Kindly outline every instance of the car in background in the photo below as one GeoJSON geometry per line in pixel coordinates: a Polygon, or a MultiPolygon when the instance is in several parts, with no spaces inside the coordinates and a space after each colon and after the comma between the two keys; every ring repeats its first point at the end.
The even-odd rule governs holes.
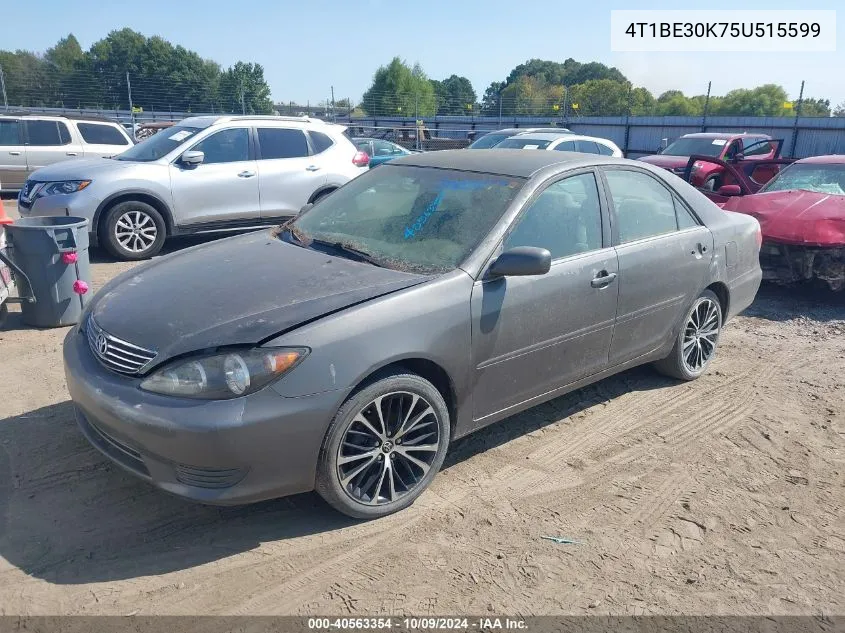
{"type": "Polygon", "coordinates": [[[369,138],[352,138],[351,140],[358,150],[365,152],[370,157],[369,167],[372,168],[399,157],[408,155],[415,152],[407,149],[395,143],[381,139],[369,138]]]}
{"type": "MultiPolygon", "coordinates": [[[[765,160],[779,157],[783,140],[776,140],[765,134],[707,132],[687,134],[679,138],[655,155],[642,157],[638,160],[664,168],[678,175],[682,174],[686,168],[689,157],[694,154],[706,156],[729,162],[744,160],[765,160]]],[[[698,164],[693,167],[691,185],[716,191],[724,182],[722,178],[723,170],[715,163],[698,164]]]]}
{"type": "Polygon", "coordinates": [[[72,159],[115,156],[132,146],[134,142],[121,125],[105,118],[57,116],[24,113],[12,114],[0,114],[0,180],[3,184],[3,191],[16,192],[20,190],[29,176],[38,169],[55,163],[72,159]]]}
{"type": "Polygon", "coordinates": [[[136,126],[134,134],[136,139],[140,142],[154,135],[162,130],[173,126],[177,122],[171,121],[155,121],[151,122],[140,123],[136,126]]]}
{"type": "Polygon", "coordinates": [[[344,134],[346,127],[308,118],[269,116],[207,116],[187,118],[111,159],[98,158],[54,165],[34,172],[22,187],[17,201],[21,216],[70,215],[88,218],[92,241],[101,244],[115,257],[128,260],[146,259],[158,253],[167,237],[181,234],[271,224],[296,215],[307,203],[313,203],[368,169],[369,157],[355,147],[344,134]]]}
{"type": "Polygon", "coordinates": [[[489,149],[494,147],[502,141],[513,136],[524,134],[539,133],[566,133],[571,131],[567,128],[559,127],[551,127],[547,128],[509,128],[486,132],[482,131],[476,133],[467,149],[489,149]]]}
{"type": "Polygon", "coordinates": [[[726,178],[730,177],[733,182],[722,186],[717,192],[704,193],[726,211],[750,215],[760,222],[763,240],[760,255],[764,279],[781,284],[810,283],[823,284],[833,291],[845,291],[845,155],[829,155],[811,157],[784,164],[789,158],[776,161],[760,161],[758,168],[770,173],[769,162],[780,171],[762,186],[756,186],[753,169],[746,165],[744,170],[735,165],[723,165],[726,178]]]}
{"type": "Polygon", "coordinates": [[[502,141],[496,145],[494,149],[531,149],[575,152],[617,157],[622,158],[623,154],[620,148],[610,140],[602,138],[565,133],[530,133],[511,137],[502,141]]]}
{"type": "Polygon", "coordinates": [[[493,150],[425,152],[400,158],[358,177],[281,228],[221,240],[143,264],[110,281],[89,303],[78,327],[70,328],[63,347],[65,375],[80,430],[92,445],[129,472],[175,495],[210,504],[242,504],[316,489],[335,509],[357,518],[378,518],[410,506],[432,482],[454,440],[507,417],[637,365],[652,363],[662,372],[686,382],[701,377],[715,357],[723,325],[751,304],[759,287],[758,222],[749,216],[724,213],[682,180],[647,164],[588,154],[493,150]]]}

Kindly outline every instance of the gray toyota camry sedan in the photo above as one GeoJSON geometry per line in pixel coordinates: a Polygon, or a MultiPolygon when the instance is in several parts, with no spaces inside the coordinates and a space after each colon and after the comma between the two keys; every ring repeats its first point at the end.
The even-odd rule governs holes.
{"type": "Polygon", "coordinates": [[[375,518],[405,508],[424,491],[440,468],[452,440],[525,409],[636,365],[652,362],[658,370],[683,381],[698,378],[714,358],[723,324],[751,303],[762,279],[758,261],[761,229],[753,217],[724,212],[672,173],[640,162],[563,152],[481,150],[431,152],[397,159],[350,182],[284,226],[200,245],[141,265],[108,283],[92,300],[79,326],[70,331],[63,345],[67,382],[83,434],[104,454],[134,474],[171,493],[205,503],[239,504],[316,489],[335,509],[355,517],[375,518]]]}

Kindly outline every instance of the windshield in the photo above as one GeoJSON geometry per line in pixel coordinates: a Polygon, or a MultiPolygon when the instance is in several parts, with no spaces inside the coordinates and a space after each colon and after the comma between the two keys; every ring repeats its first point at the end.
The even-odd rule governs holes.
{"type": "Polygon", "coordinates": [[[410,166],[398,166],[388,163],[353,180],[295,220],[290,231],[282,231],[281,238],[308,246],[312,239],[341,245],[361,252],[380,265],[399,270],[423,273],[441,273],[455,268],[468,257],[499,219],[524,183],[524,179],[495,175],[410,166]]]}
{"type": "Polygon", "coordinates": [[[671,144],[659,154],[674,156],[689,156],[696,154],[711,156],[715,157],[719,155],[727,143],[726,139],[700,138],[680,138],[671,144]]]}
{"type": "Polygon", "coordinates": [[[469,147],[469,149],[488,149],[498,145],[502,141],[509,138],[510,134],[501,134],[491,133],[483,136],[472,143],[469,147]]]}
{"type": "Polygon", "coordinates": [[[826,165],[809,163],[801,164],[796,163],[785,168],[772,180],[762,188],[760,192],[767,192],[791,190],[799,190],[838,195],[845,195],[845,164],[830,164],[826,165]]]}
{"type": "Polygon", "coordinates": [[[162,130],[115,157],[117,160],[147,162],[154,161],[168,154],[204,128],[181,126],[174,126],[162,130]]]}
{"type": "Polygon", "coordinates": [[[520,149],[546,149],[551,143],[551,141],[542,140],[520,137],[512,137],[503,141],[496,146],[497,148],[520,149]]]}

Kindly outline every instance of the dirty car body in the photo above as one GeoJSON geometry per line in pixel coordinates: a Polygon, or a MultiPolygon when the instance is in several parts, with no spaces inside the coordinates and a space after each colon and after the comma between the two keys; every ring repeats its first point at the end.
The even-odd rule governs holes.
{"type": "Polygon", "coordinates": [[[403,156],[349,183],[284,227],[204,244],[143,264],[108,283],[91,302],[79,326],[66,335],[64,354],[67,382],[83,433],[97,448],[126,469],[169,492],[208,504],[239,504],[316,489],[338,509],[354,516],[378,516],[409,505],[436,473],[450,440],[629,367],[667,358],[689,330],[688,314],[706,298],[714,328],[750,305],[759,285],[758,224],[752,217],[723,213],[698,191],[664,171],[632,161],[563,152],[453,151],[403,156]],[[428,430],[398,446],[408,430],[428,424],[428,430]],[[389,431],[392,415],[402,424],[389,431]]]}
{"type": "Polygon", "coordinates": [[[765,280],[782,283],[822,282],[835,292],[845,289],[845,156],[818,156],[797,161],[783,170],[754,194],[729,196],[721,205],[723,209],[753,216],[760,222],[763,236],[761,251],[761,264],[765,280]]]}

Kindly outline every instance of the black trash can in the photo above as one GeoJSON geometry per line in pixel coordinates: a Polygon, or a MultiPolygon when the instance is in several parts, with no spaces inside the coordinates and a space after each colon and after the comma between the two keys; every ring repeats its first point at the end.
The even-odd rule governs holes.
{"type": "Polygon", "coordinates": [[[32,217],[20,219],[5,227],[11,258],[28,278],[35,301],[21,303],[22,319],[25,324],[37,327],[56,327],[72,325],[78,322],[85,306],[90,299],[90,265],[88,255],[88,219],[76,217],[32,217]]]}

